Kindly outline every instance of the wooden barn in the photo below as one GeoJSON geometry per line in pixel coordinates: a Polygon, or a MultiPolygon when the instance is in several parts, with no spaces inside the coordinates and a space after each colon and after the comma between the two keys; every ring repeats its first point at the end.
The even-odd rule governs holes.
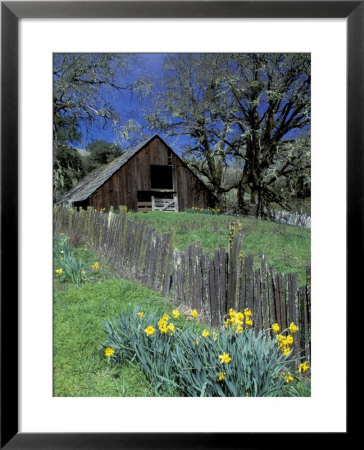
{"type": "Polygon", "coordinates": [[[125,206],[130,210],[146,212],[157,209],[169,211],[182,211],[193,207],[206,208],[215,208],[217,201],[216,197],[188,167],[182,160],[158,135],[154,136],[107,164],[90,173],[76,186],[63,197],[60,203],[83,208],[90,206],[96,209],[125,206]]]}

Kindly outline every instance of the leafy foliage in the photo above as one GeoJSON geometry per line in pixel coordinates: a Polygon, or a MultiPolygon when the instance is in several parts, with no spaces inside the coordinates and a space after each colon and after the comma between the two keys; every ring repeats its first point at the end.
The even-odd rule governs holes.
{"type": "Polygon", "coordinates": [[[72,188],[85,174],[85,172],[82,160],[76,149],[73,148],[65,144],[59,144],[55,150],[55,155],[53,164],[54,176],[54,188],[53,192],[54,200],[57,201],[62,193],[72,188]]]}
{"type": "Polygon", "coordinates": [[[88,144],[86,148],[90,153],[90,155],[84,158],[84,165],[87,172],[89,172],[101,166],[101,165],[109,163],[117,157],[122,155],[124,152],[117,144],[108,142],[101,140],[97,140],[88,144]]]}
{"type": "Polygon", "coordinates": [[[63,236],[63,237],[59,239],[55,239],[54,248],[55,262],[57,265],[56,274],[61,276],[64,281],[68,281],[73,283],[77,286],[86,281],[85,274],[86,274],[85,265],[83,259],[76,257],[73,253],[73,249],[70,244],[67,236],[63,236]]]}
{"type": "Polygon", "coordinates": [[[163,391],[178,388],[183,396],[274,396],[282,390],[293,361],[283,355],[276,343],[262,331],[256,333],[254,329],[246,329],[239,334],[230,329],[206,330],[201,333],[190,327],[179,329],[173,326],[174,333],[166,333],[168,315],[163,327],[155,314],[139,317],[137,308],[119,317],[105,322],[104,328],[107,337],[102,347],[115,350],[110,359],[119,364],[126,359],[140,363],[146,376],[155,387],[163,391]]]}

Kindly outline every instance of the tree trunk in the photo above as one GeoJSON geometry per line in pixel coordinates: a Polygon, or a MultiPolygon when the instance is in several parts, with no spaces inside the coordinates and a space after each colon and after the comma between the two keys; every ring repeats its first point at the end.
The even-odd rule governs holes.
{"type": "Polygon", "coordinates": [[[246,208],[245,200],[244,198],[248,185],[246,174],[244,172],[244,174],[240,183],[239,184],[237,191],[237,198],[238,208],[240,211],[244,211],[246,208]]]}
{"type": "Polygon", "coordinates": [[[251,197],[250,202],[251,204],[258,205],[259,203],[260,195],[260,191],[258,187],[259,186],[254,186],[251,190],[251,197]]]}

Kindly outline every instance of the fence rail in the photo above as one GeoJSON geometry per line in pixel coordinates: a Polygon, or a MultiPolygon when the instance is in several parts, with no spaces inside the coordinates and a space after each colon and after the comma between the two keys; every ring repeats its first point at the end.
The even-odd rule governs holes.
{"type": "Polygon", "coordinates": [[[254,262],[254,255],[244,255],[242,247],[243,233],[237,226],[231,224],[228,251],[223,248],[215,250],[213,254],[203,251],[198,242],[188,246],[183,252],[172,247],[172,234],[159,234],[145,224],[127,220],[125,211],[118,214],[96,213],[92,209],[78,211],[64,207],[56,206],[54,210],[54,232],[66,232],[70,235],[79,233],[87,239],[94,251],[106,258],[120,273],[122,277],[134,280],[168,297],[172,294],[174,302],[187,308],[198,310],[203,321],[213,326],[223,325],[224,317],[231,308],[241,311],[248,307],[253,312],[254,326],[257,330],[263,329],[272,335],[269,329],[273,323],[278,323],[282,331],[293,322],[299,326],[295,337],[293,351],[310,360],[311,287],[311,276],[310,265],[306,269],[306,285],[299,287],[297,274],[285,274],[275,273],[273,267],[267,265],[264,253],[260,254],[259,262],[254,262]]]}

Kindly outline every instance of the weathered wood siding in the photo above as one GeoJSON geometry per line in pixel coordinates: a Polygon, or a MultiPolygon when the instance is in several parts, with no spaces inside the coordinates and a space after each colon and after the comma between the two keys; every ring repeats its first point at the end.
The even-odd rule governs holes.
{"type": "Polygon", "coordinates": [[[205,208],[212,207],[213,209],[216,205],[216,201],[213,195],[193,173],[181,159],[173,155],[177,181],[177,190],[179,206],[180,211],[194,207],[205,208]]]}
{"type": "MultiPolygon", "coordinates": [[[[90,205],[97,209],[106,208],[108,211],[112,205],[115,209],[120,205],[125,205],[131,210],[137,210],[137,191],[151,191],[151,165],[168,165],[168,156],[170,149],[166,146],[162,140],[157,137],[151,141],[116,172],[99,188],[90,196],[90,205]]],[[[177,192],[179,212],[194,206],[202,208],[215,207],[215,199],[213,195],[183,162],[172,151],[172,166],[173,190],[177,192]]]]}

